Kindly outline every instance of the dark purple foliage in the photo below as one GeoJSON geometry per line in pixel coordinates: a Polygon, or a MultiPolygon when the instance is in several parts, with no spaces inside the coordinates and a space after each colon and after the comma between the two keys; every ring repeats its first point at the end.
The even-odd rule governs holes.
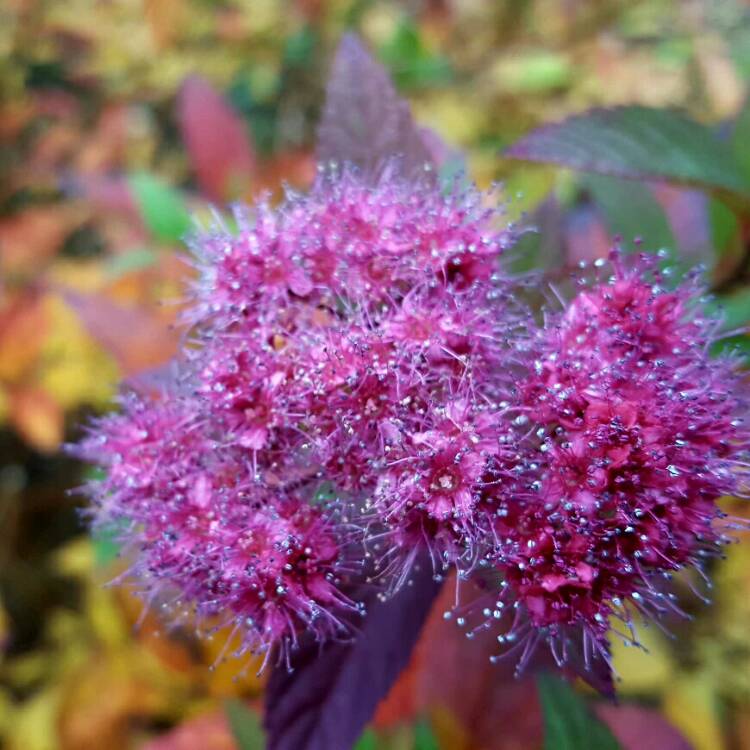
{"type": "MultiPolygon", "coordinates": [[[[390,600],[380,601],[376,588],[370,588],[367,594],[367,614],[354,641],[323,644],[308,638],[291,656],[292,673],[282,663],[273,672],[266,691],[266,728],[268,736],[268,750],[350,750],[378,705],[406,664],[441,583],[434,580],[429,559],[414,569],[412,581],[390,600]]],[[[361,599],[362,595],[354,593],[352,598],[361,599]]]]}
{"type": "Polygon", "coordinates": [[[425,171],[425,165],[432,164],[432,156],[411,116],[409,105],[398,96],[385,69],[373,59],[356,36],[349,34],[342,39],[332,67],[328,84],[326,102],[319,131],[318,160],[321,165],[331,162],[353,164],[367,174],[376,174],[388,158],[399,157],[403,176],[412,176],[425,171]]]}

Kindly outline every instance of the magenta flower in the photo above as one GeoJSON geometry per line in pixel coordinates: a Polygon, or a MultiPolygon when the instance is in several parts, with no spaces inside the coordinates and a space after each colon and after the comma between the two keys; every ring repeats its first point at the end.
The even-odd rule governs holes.
{"type": "Polygon", "coordinates": [[[603,279],[603,272],[573,299],[565,311],[547,320],[534,373],[524,385],[528,414],[536,426],[527,453],[526,477],[516,496],[498,498],[497,543],[491,559],[503,575],[502,599],[522,604],[527,616],[512,623],[510,633],[516,641],[544,638],[561,662],[573,631],[582,630],[586,660],[607,655],[611,618],[622,620],[632,634],[632,610],[654,617],[679,609],[666,584],[674,573],[689,565],[701,569],[707,556],[716,555],[728,538],[716,501],[723,495],[746,495],[749,433],[741,418],[747,408],[746,389],[732,357],[709,358],[708,347],[715,337],[716,321],[703,317],[698,306],[696,285],[691,281],[671,291],[664,288],[653,258],[623,259],[615,251],[611,258],[611,278],[603,279]]]}
{"type": "Polygon", "coordinates": [[[188,317],[195,329],[173,381],[161,398],[128,396],[122,413],[97,422],[78,452],[108,470],[105,480],[91,485],[95,524],[121,522],[138,557],[132,572],[141,578],[146,596],[172,596],[176,612],[193,611],[201,623],[222,614],[243,634],[243,650],[268,653],[274,645],[285,655],[305,628],[321,638],[347,631],[341,611],[358,607],[344,592],[349,574],[359,571],[366,549],[353,550],[353,538],[362,539],[373,558],[378,583],[391,591],[407,579],[421,546],[431,549],[436,575],[462,558],[469,567],[479,552],[477,502],[491,469],[505,449],[498,440],[512,395],[505,361],[520,315],[495,264],[509,237],[497,224],[493,198],[469,187],[443,191],[429,178],[408,181],[386,168],[374,184],[352,169],[322,174],[308,196],[292,196],[275,210],[264,203],[238,215],[236,234],[218,226],[192,239],[201,271],[188,317]],[[336,501],[318,503],[320,492],[336,501]],[[372,546],[373,533],[387,543],[372,546]]]}
{"type": "Polygon", "coordinates": [[[295,492],[276,487],[272,497],[253,475],[243,443],[224,447],[208,435],[200,404],[172,393],[158,400],[128,396],[123,402],[123,413],[101,419],[77,448],[82,456],[106,469],[105,479],[89,484],[94,525],[119,527],[124,544],[136,555],[132,571],[148,601],[158,598],[181,619],[192,613],[198,625],[216,629],[230,623],[242,637],[237,655],[247,652],[271,654],[270,647],[278,643],[286,650],[302,628],[311,629],[321,637],[343,633],[348,629],[335,613],[357,608],[337,587],[353,532],[337,521],[333,508],[324,511],[309,503],[315,487],[300,486],[295,492]]]}

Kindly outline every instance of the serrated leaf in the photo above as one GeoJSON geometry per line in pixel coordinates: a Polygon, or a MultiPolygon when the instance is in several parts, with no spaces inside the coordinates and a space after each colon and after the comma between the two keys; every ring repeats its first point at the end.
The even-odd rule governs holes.
{"type": "Polygon", "coordinates": [[[543,126],[531,132],[506,150],[506,157],[528,161],[557,164],[577,170],[638,180],[660,180],[718,191],[746,203],[750,198],[750,186],[736,164],[730,148],[715,137],[709,129],[675,111],[637,106],[596,109],[554,124],[543,126]]]}
{"type": "Polygon", "coordinates": [[[410,583],[391,599],[381,602],[373,588],[363,584],[351,597],[367,604],[367,614],[363,621],[354,623],[357,628],[356,636],[349,642],[330,642],[321,647],[316,641],[307,640],[292,655],[292,674],[282,664],[273,670],[267,689],[265,725],[268,737],[268,750],[351,750],[378,703],[386,694],[408,660],[440,585],[434,581],[431,562],[423,559],[414,572],[410,583]]]}
{"type": "Polygon", "coordinates": [[[225,702],[225,710],[232,734],[237,744],[238,750],[263,750],[265,746],[265,736],[261,724],[259,716],[237,699],[232,699],[225,702]]]}
{"type": "Polygon", "coordinates": [[[152,175],[145,173],[137,173],[129,177],[129,185],[138,207],[143,223],[156,239],[164,242],[173,243],[181,241],[187,233],[190,227],[190,216],[184,201],[179,192],[171,188],[152,175]]]}
{"type": "Polygon", "coordinates": [[[659,205],[647,185],[601,175],[587,175],[581,183],[591,194],[594,201],[601,210],[607,227],[613,235],[619,235],[627,245],[637,238],[642,239],[644,249],[648,251],[667,250],[673,258],[676,254],[676,242],[665,213],[659,205]]]}
{"type": "Polygon", "coordinates": [[[350,163],[360,168],[365,175],[375,176],[386,160],[398,157],[401,172],[409,177],[424,172],[424,164],[432,164],[429,152],[412,118],[408,104],[399,98],[384,68],[375,61],[356,36],[348,34],[343,37],[334,60],[327,88],[326,101],[319,130],[317,156],[320,163],[350,163]]]}
{"type": "Polygon", "coordinates": [[[620,746],[611,731],[590,712],[584,701],[566,681],[548,674],[542,674],[537,679],[538,690],[543,712],[545,733],[544,750],[579,750],[583,748],[590,750],[620,750],[620,746]]]}
{"type": "Polygon", "coordinates": [[[254,150],[250,142],[245,124],[225,99],[204,79],[198,76],[190,76],[183,84],[177,100],[178,123],[201,189],[213,200],[222,202],[241,196],[249,187],[256,165],[254,150]]]}

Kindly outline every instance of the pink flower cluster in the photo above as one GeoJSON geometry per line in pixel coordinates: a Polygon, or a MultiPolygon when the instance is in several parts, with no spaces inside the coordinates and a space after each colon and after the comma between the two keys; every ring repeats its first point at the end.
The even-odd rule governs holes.
{"type": "Polygon", "coordinates": [[[309,195],[291,195],[276,209],[263,203],[192,239],[200,273],[188,319],[194,333],[162,393],[125,395],[120,412],[97,421],[76,451],[105,470],[105,478],[90,485],[94,525],[117,524],[136,557],[133,570],[149,597],[161,597],[179,615],[217,626],[231,622],[243,638],[240,653],[289,649],[303,629],[323,638],[342,635],[360,603],[349,599],[350,583],[364,576],[387,594],[404,584],[421,549],[429,551],[436,577],[451,569],[482,579],[492,602],[480,627],[505,623],[500,640],[523,644],[525,654],[543,639],[562,662],[572,634],[583,632],[587,656],[606,656],[610,617],[630,620],[625,602],[655,614],[676,606],[661,580],[715,552],[722,540],[715,500],[740,491],[749,436],[740,419],[745,407],[734,360],[708,356],[716,325],[701,316],[694,283],[666,291],[652,262],[619,260],[586,281],[566,309],[539,323],[525,301],[524,283],[500,272],[499,256],[513,241],[494,196],[466,186],[441,191],[432,180],[406,181],[386,167],[374,184],[347,168],[321,174],[309,195]]]}
{"type": "Polygon", "coordinates": [[[499,639],[531,644],[543,637],[560,663],[564,662],[571,635],[583,631],[583,657],[588,665],[598,656],[608,661],[608,633],[616,620],[625,625],[631,642],[638,644],[632,626],[633,610],[650,617],[681,612],[666,584],[679,569],[692,566],[702,573],[703,562],[729,540],[715,501],[723,495],[745,495],[750,432],[741,420],[747,408],[746,389],[731,357],[710,358],[708,348],[717,336],[718,320],[704,318],[699,303],[700,288],[693,277],[674,289],[667,288],[653,255],[627,260],[614,250],[608,264],[600,263],[594,279],[577,278],[580,289],[564,311],[547,317],[532,370],[523,383],[521,397],[534,430],[530,460],[539,467],[518,494],[498,496],[492,564],[503,574],[501,602],[520,602],[522,612],[499,639]]]}

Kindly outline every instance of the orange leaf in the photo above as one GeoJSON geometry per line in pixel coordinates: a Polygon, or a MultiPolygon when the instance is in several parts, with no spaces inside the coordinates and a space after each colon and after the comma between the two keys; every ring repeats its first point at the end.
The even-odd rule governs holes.
{"type": "Polygon", "coordinates": [[[75,311],[90,333],[102,347],[114,356],[124,375],[131,375],[162,364],[171,358],[177,350],[178,336],[176,331],[142,308],[120,306],[97,294],[80,294],[71,290],[61,292],[69,306],[75,311]]]}
{"type": "Polygon", "coordinates": [[[68,233],[80,222],[79,212],[65,205],[33,207],[0,221],[0,272],[5,274],[38,273],[40,265],[50,260],[57,251],[68,233]]]}
{"type": "Polygon", "coordinates": [[[16,389],[10,392],[9,405],[9,413],[11,422],[19,433],[28,443],[41,452],[50,453],[58,449],[63,437],[64,427],[64,416],[62,408],[45,390],[30,386],[16,389]]]}
{"type": "Polygon", "coordinates": [[[0,381],[7,383],[16,383],[21,381],[35,363],[49,329],[49,323],[41,296],[34,292],[25,292],[14,297],[0,312],[0,381]]]}
{"type": "Polygon", "coordinates": [[[151,741],[143,745],[143,750],[194,750],[198,747],[202,750],[236,750],[237,746],[223,712],[216,712],[202,715],[189,720],[160,738],[151,741]]]}
{"type": "Polygon", "coordinates": [[[144,0],[145,15],[157,48],[163,49],[169,46],[178,36],[183,16],[183,5],[182,0],[144,0]]]}

